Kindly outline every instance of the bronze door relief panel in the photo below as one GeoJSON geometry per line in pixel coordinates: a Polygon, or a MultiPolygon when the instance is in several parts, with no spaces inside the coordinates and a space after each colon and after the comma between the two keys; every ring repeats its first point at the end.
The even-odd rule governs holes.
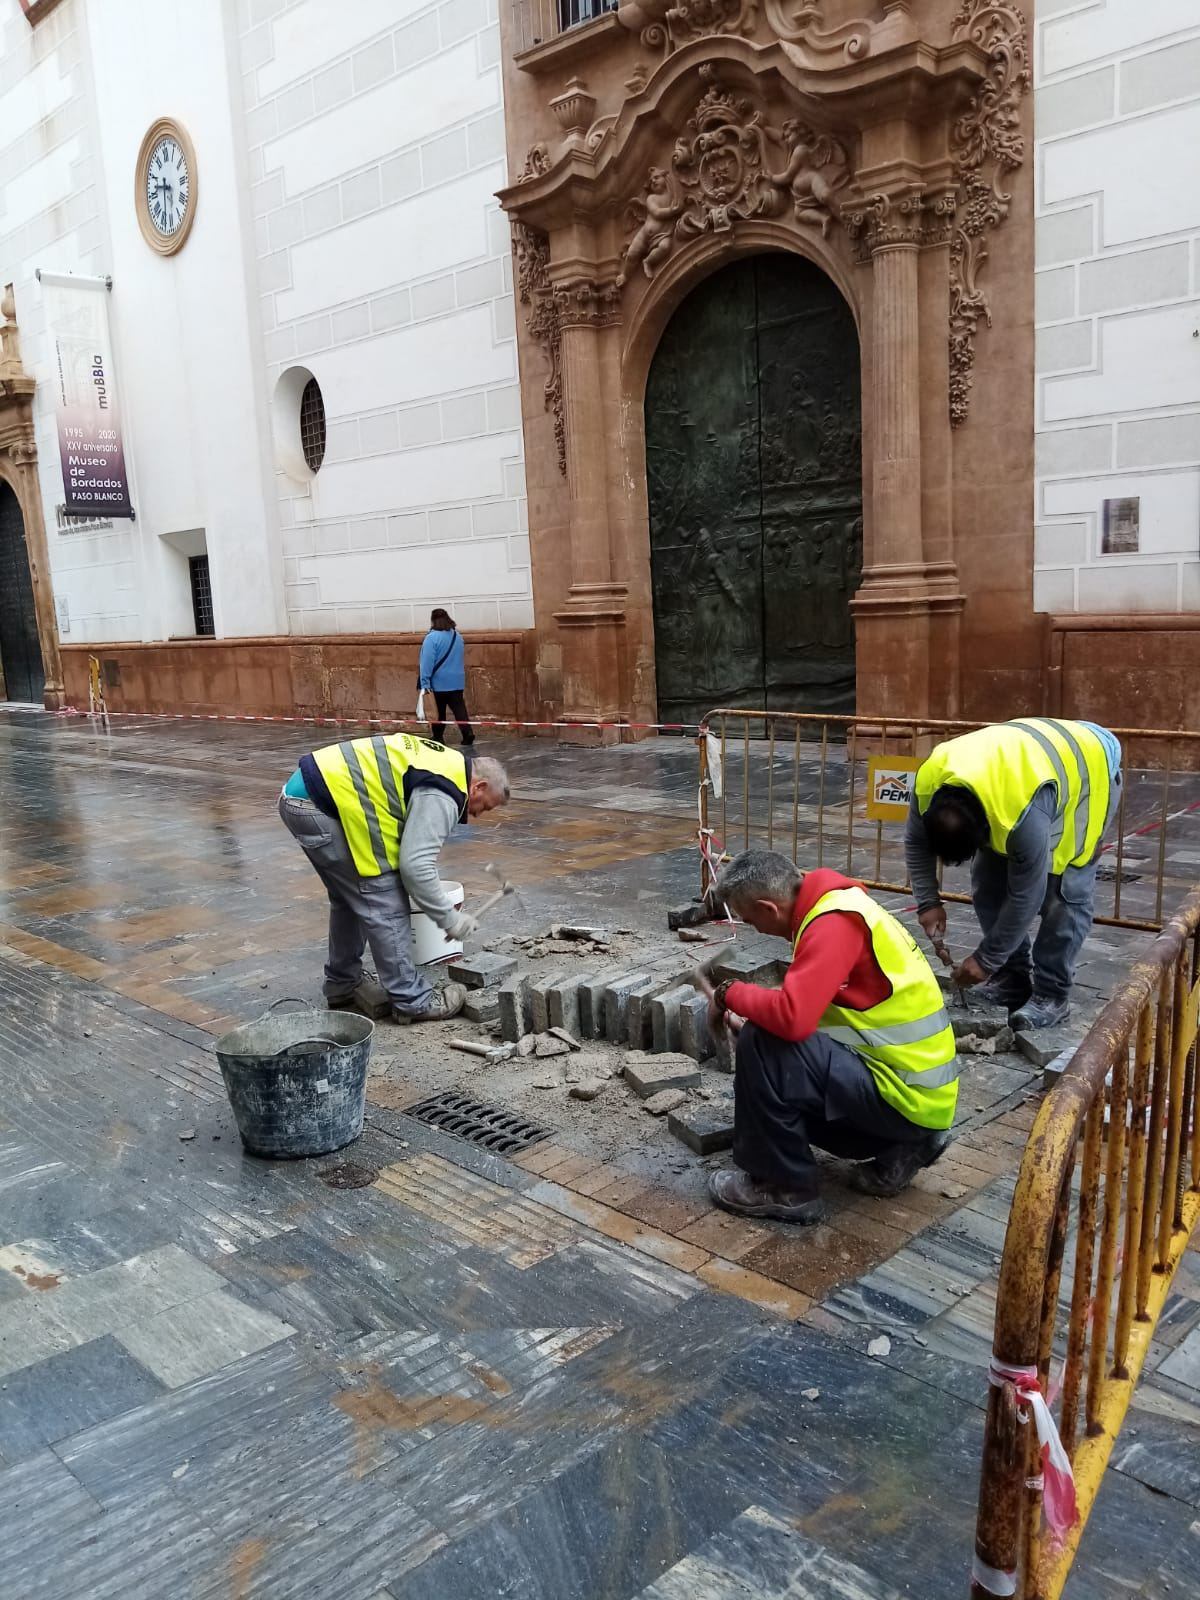
{"type": "Polygon", "coordinates": [[[646,443],[659,717],[692,722],[717,703],[787,710],[845,712],[855,709],[855,657],[850,601],[859,584],[862,561],[862,484],[858,338],[851,313],[828,276],[800,257],[779,254],[754,257],[723,269],[699,285],[674,315],[654,356],[646,391],[646,443]]]}

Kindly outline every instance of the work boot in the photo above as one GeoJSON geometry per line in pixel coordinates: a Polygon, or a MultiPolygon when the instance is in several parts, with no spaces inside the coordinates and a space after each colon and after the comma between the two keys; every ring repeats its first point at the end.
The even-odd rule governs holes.
{"type": "Polygon", "coordinates": [[[1036,1030],[1052,1027],[1065,1022],[1069,1017],[1071,1008],[1068,998],[1034,994],[1023,1006],[1010,1017],[1010,1023],[1014,1030],[1036,1030]]]}
{"type": "Polygon", "coordinates": [[[714,1203],[722,1209],[736,1215],[770,1219],[810,1226],[825,1220],[826,1209],[820,1197],[810,1197],[760,1184],[741,1170],[734,1168],[716,1172],[709,1178],[709,1193],[714,1203]]]}
{"type": "Polygon", "coordinates": [[[426,1008],[418,1012],[393,1011],[393,1021],[402,1025],[423,1022],[448,1020],[460,1014],[467,997],[467,990],[463,985],[451,982],[440,989],[433,991],[426,1008]]]}
{"type": "Polygon", "coordinates": [[[997,974],[985,982],[967,991],[971,1000],[977,999],[985,1005],[1001,1007],[1012,1013],[1029,1001],[1032,993],[1032,984],[1028,977],[1021,978],[1006,974],[997,974]]]}
{"type": "Polygon", "coordinates": [[[918,1171],[935,1163],[952,1142],[951,1130],[937,1131],[918,1143],[898,1143],[874,1159],[855,1168],[850,1175],[850,1185],[861,1192],[880,1197],[893,1197],[909,1186],[918,1171]]]}

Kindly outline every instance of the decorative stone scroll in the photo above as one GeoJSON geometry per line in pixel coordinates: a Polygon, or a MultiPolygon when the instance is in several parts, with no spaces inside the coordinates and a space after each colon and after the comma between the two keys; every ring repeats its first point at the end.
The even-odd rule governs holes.
{"type": "Polygon", "coordinates": [[[753,32],[757,21],[758,0],[678,0],[665,12],[661,20],[651,22],[641,31],[640,41],[645,49],[659,51],[665,57],[670,55],[683,44],[700,37],[738,34],[747,36],[753,32]]]}
{"type": "Polygon", "coordinates": [[[526,327],[529,334],[542,349],[549,365],[549,374],[544,385],[544,407],[552,413],[559,471],[566,476],[566,441],[562,375],[560,310],[549,276],[549,242],[546,235],[519,221],[513,221],[513,244],[517,295],[520,303],[527,308],[526,327]]]}
{"type": "Polygon", "coordinates": [[[870,53],[874,24],[865,20],[852,20],[830,29],[823,28],[824,18],[822,0],[765,0],[764,9],[767,22],[782,41],[803,46],[805,53],[819,60],[859,60],[870,53]]]}
{"type": "Polygon", "coordinates": [[[964,0],[951,26],[955,38],[968,38],[988,53],[987,77],[950,130],[951,156],[959,190],[956,218],[950,240],[949,406],[951,426],[961,426],[968,418],[975,354],[975,341],[980,321],[992,324],[988,298],[978,279],[987,257],[987,236],[1008,217],[1012,196],[1003,187],[1008,174],[1022,166],[1026,151],[1020,128],[1020,103],[1030,87],[1027,23],[1017,0],[964,0]]]}
{"type": "Polygon", "coordinates": [[[639,265],[649,279],[680,244],[710,232],[726,232],[738,221],[784,215],[790,207],[797,223],[820,226],[824,235],[841,214],[840,193],[849,182],[848,157],[839,141],[797,119],[789,119],[778,132],[763,122],[761,109],[748,97],[724,88],[710,64],[699,69],[707,88],[675,144],[669,168],[651,167],[644,194],[630,206],[633,229],[624,251],[618,289],[639,265]],[[772,171],[769,147],[779,146],[784,165],[772,171]]]}

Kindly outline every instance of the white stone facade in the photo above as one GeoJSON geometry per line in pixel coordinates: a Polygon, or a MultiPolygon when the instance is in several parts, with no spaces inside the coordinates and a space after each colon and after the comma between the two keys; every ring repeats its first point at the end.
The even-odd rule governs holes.
{"type": "Polygon", "coordinates": [[[297,365],[317,377],[329,422],[326,464],[311,482],[280,470],[277,480],[287,607],[294,633],[422,629],[432,604],[447,604],[465,627],[529,627],[533,622],[508,224],[493,197],[506,179],[496,0],[447,0],[423,7],[408,0],[299,0],[249,0],[240,45],[261,308],[271,390],[297,365]]]}
{"type": "Polygon", "coordinates": [[[493,195],[506,179],[495,0],[205,0],[64,0],[32,28],[16,0],[0,0],[0,284],[13,281],[25,364],[38,380],[39,465],[56,602],[65,643],[172,638],[193,632],[186,556],[208,551],[219,637],[422,629],[432,604],[446,604],[466,628],[533,625],[508,228],[493,195]],[[56,508],[64,500],[52,405],[52,353],[36,270],[111,276],[110,322],[136,523],[60,531],[56,508]],[[196,147],[197,203],[192,234],[176,257],[157,257],[140,235],[134,209],[134,167],[144,131],[161,115],[179,119],[196,147]],[[314,477],[277,436],[295,427],[293,400],[306,372],[319,380],[329,429],[325,462],[314,477]]]}
{"type": "Polygon", "coordinates": [[[1037,525],[1034,588],[1035,609],[1055,613],[1173,613],[1200,608],[1200,7],[1195,0],[1039,0],[1035,33],[1037,208],[1036,239],[1037,525]],[[1138,548],[1104,552],[1105,501],[1138,501],[1138,548]]]}

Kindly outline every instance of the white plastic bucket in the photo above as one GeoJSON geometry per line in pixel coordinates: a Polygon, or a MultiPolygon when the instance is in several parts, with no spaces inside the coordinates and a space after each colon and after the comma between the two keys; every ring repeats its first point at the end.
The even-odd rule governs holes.
{"type": "MultiPolygon", "coordinates": [[[[428,966],[445,963],[456,959],[463,954],[463,941],[450,939],[436,923],[423,912],[413,911],[410,917],[415,965],[428,966]]],[[[464,902],[464,890],[462,884],[443,880],[443,886],[451,898],[455,909],[461,910],[464,902]]]]}

